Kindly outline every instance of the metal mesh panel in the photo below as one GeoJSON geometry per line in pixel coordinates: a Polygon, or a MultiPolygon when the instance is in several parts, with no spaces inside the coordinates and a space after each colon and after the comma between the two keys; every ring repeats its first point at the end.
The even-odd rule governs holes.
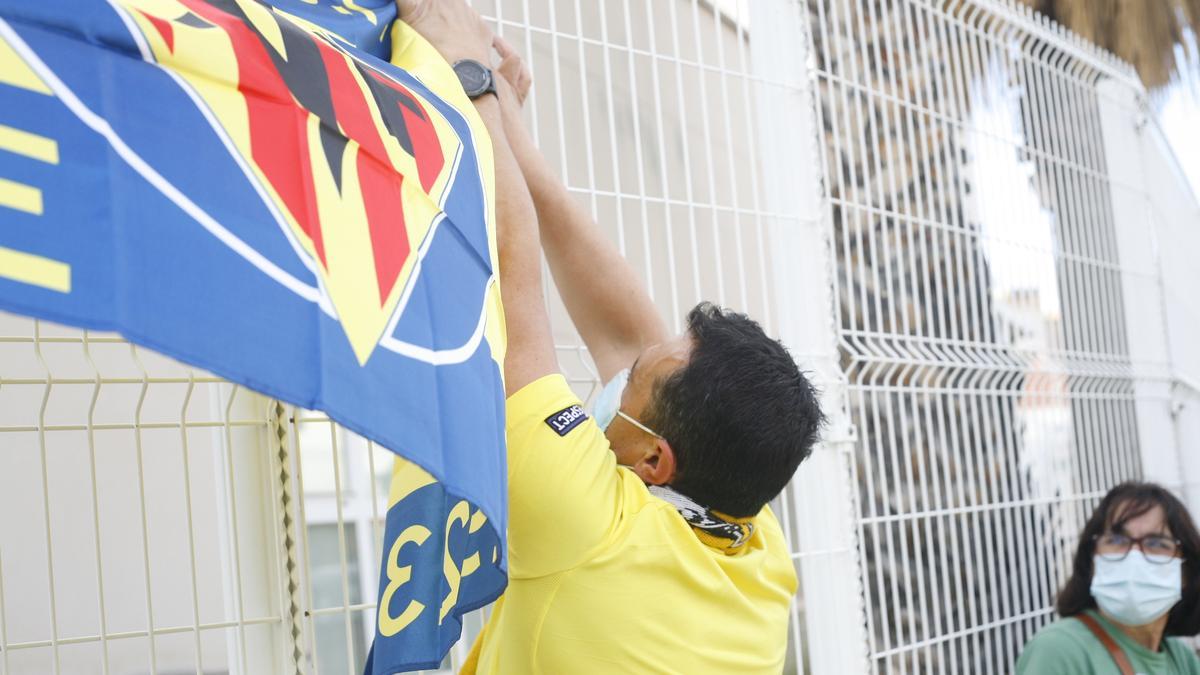
{"type": "Polygon", "coordinates": [[[7,673],[113,672],[126,673],[224,672],[231,669],[279,668],[269,645],[280,621],[278,593],[279,550],[260,542],[270,541],[276,520],[271,499],[270,458],[264,451],[267,425],[266,404],[260,397],[108,335],[78,331],[0,313],[0,628],[0,666],[7,673]]]}
{"type": "Polygon", "coordinates": [[[1127,342],[1123,290],[1097,84],[1129,73],[1064,33],[1002,3],[901,1],[853,3],[809,0],[829,203],[836,254],[841,361],[849,382],[850,410],[861,439],[856,448],[858,530],[872,669],[885,672],[1008,673],[1026,639],[1052,617],[1054,595],[1065,580],[1078,531],[1097,501],[1116,482],[1141,476],[1133,369],[1127,342]]]}

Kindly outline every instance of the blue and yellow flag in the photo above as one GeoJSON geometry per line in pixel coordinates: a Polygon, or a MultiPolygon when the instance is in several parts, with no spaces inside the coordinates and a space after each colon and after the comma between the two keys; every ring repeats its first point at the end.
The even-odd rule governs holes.
{"type": "Polygon", "coordinates": [[[505,583],[504,397],[501,376],[504,336],[496,278],[491,147],[485,129],[448,66],[427,43],[396,19],[393,0],[0,0],[0,308],[82,327],[116,331],[137,342],[279,399],[328,412],[333,419],[414,462],[397,462],[388,512],[373,669],[380,673],[435,666],[461,632],[460,614],[495,599],[505,583]]]}

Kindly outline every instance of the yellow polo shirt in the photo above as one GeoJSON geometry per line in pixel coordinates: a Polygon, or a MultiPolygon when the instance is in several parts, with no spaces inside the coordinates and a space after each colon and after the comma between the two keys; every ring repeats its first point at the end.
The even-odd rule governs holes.
{"type": "Polygon", "coordinates": [[[780,673],[784,662],[790,603],[797,587],[796,574],[778,522],[767,507],[754,520],[755,532],[732,556],[704,544],[672,505],[652,495],[635,473],[618,466],[604,434],[583,410],[562,376],[554,373],[530,384],[508,398],[509,548],[509,584],[461,672],[494,675],[608,675],[630,673],[726,674],[731,673],[780,673]]]}

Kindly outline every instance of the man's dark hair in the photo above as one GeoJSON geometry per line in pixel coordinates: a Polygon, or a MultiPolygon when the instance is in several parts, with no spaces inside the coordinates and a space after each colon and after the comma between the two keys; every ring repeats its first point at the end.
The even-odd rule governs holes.
{"type": "Polygon", "coordinates": [[[656,383],[645,423],[668,440],[676,457],[676,471],[670,485],[698,503],[734,517],[754,516],[785,487],[801,461],[809,455],[824,421],[814,388],[782,345],[765,334],[760,325],[743,314],[727,311],[706,302],[693,308],[687,318],[692,345],[689,363],[656,383]]]}
{"type": "Polygon", "coordinates": [[[1057,598],[1057,611],[1063,617],[1072,617],[1097,606],[1090,589],[1093,574],[1096,539],[1107,532],[1122,533],[1126,523],[1158,506],[1163,509],[1166,524],[1174,538],[1179,541],[1183,563],[1182,599],[1170,611],[1164,634],[1168,636],[1193,636],[1200,631],[1200,536],[1185,506],[1173,495],[1159,485],[1139,482],[1125,482],[1111,489],[1094,511],[1081,533],[1074,559],[1072,574],[1057,598]]]}

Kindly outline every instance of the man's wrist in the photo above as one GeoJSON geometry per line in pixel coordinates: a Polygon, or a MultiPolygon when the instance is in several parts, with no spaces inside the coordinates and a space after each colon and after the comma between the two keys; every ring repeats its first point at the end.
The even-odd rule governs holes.
{"type": "Polygon", "coordinates": [[[477,52],[473,50],[450,50],[442,51],[439,49],[447,63],[452,64],[463,60],[476,61],[487,66],[490,62],[490,57],[488,51],[477,52]]]}
{"type": "Polygon", "coordinates": [[[495,115],[494,119],[498,121],[502,119],[502,114],[497,96],[493,93],[489,93],[478,97],[472,100],[477,110],[482,114],[495,115]]]}

